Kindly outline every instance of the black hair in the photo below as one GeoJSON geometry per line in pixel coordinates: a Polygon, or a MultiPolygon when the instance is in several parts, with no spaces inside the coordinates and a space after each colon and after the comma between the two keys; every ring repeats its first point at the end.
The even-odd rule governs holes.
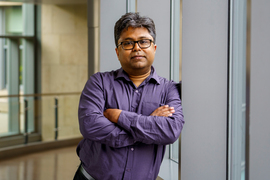
{"type": "Polygon", "coordinates": [[[121,16],[121,18],[115,23],[114,30],[115,45],[117,46],[118,45],[118,41],[123,30],[127,30],[130,27],[137,28],[142,27],[146,28],[149,32],[149,33],[153,38],[155,44],[156,38],[156,33],[154,21],[150,18],[145,16],[140,16],[138,12],[134,13],[130,13],[132,12],[128,13],[127,13],[121,16]]]}

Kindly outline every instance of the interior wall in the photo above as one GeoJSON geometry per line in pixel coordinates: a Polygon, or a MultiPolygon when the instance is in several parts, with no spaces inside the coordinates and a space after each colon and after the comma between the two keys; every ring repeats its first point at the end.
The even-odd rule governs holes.
{"type": "Polygon", "coordinates": [[[168,79],[170,78],[170,5],[169,1],[165,1],[147,0],[148,1],[141,0],[137,0],[137,11],[142,15],[148,16],[154,20],[156,28],[156,42],[155,42],[157,46],[154,63],[153,64],[156,70],[158,75],[164,77],[168,79]],[[153,6],[154,3],[155,8],[148,8],[152,6],[153,6]],[[161,12],[162,9],[162,14],[161,12]]]}
{"type": "MultiPolygon", "coordinates": [[[[87,4],[73,5],[47,5],[43,4],[41,12],[41,45],[42,49],[41,62],[42,79],[41,83],[42,93],[56,93],[77,92],[81,92],[88,78],[87,59],[87,4]]],[[[77,96],[63,96],[59,97],[59,138],[64,138],[76,136],[80,136],[78,124],[77,114],[79,95],[77,96]]],[[[54,97],[51,96],[42,98],[42,140],[50,140],[54,138],[54,97]]]]}
{"type": "Polygon", "coordinates": [[[181,180],[193,180],[197,179],[218,180],[226,180],[226,148],[227,114],[227,72],[228,52],[227,48],[228,40],[228,2],[221,0],[213,0],[205,1],[189,0],[183,2],[182,40],[182,95],[183,111],[185,118],[185,125],[182,132],[181,139],[181,180]]]}
{"type": "Polygon", "coordinates": [[[270,28],[270,24],[268,23],[270,18],[269,7],[270,9],[270,1],[266,0],[261,0],[257,1],[251,1],[251,15],[250,24],[251,22],[250,40],[251,44],[250,45],[250,69],[251,67],[250,74],[250,150],[249,155],[250,161],[249,180],[256,179],[265,180],[269,179],[270,155],[270,133],[269,129],[270,125],[269,117],[270,97],[269,93],[270,85],[269,76],[270,78],[270,70],[269,72],[270,63],[269,58],[270,60],[270,34],[269,36],[270,28]]]}
{"type": "Polygon", "coordinates": [[[112,0],[108,1],[104,0],[100,0],[100,70],[101,72],[115,70],[120,68],[121,66],[119,62],[115,51],[114,32],[114,27],[115,23],[122,15],[126,13],[126,0],[112,0]]]}
{"type": "MultiPolygon", "coordinates": [[[[170,3],[166,1],[161,1],[157,2],[154,0],[143,1],[141,0],[137,0],[137,10],[141,15],[145,15],[151,17],[154,21],[156,26],[157,40],[157,51],[155,56],[155,60],[153,64],[157,71],[158,75],[169,79],[170,57],[170,3]],[[156,8],[148,8],[154,4],[155,4],[156,8]],[[160,13],[160,9],[162,9],[162,13],[160,13]]],[[[100,70],[101,72],[113,70],[120,68],[121,66],[118,60],[115,52],[114,33],[114,24],[122,15],[126,13],[126,0],[113,0],[109,1],[101,0],[100,3],[100,70]]]]}

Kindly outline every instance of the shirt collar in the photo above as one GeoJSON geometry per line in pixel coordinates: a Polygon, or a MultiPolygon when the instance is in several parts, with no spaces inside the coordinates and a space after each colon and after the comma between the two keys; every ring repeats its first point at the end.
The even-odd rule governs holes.
{"type": "MultiPolygon", "coordinates": [[[[146,80],[149,81],[152,79],[158,84],[160,84],[159,76],[158,76],[154,67],[152,65],[151,67],[151,72],[149,76],[146,80]]],[[[130,78],[129,78],[127,73],[121,68],[117,70],[117,73],[115,79],[123,78],[128,81],[131,81],[130,78]]]]}

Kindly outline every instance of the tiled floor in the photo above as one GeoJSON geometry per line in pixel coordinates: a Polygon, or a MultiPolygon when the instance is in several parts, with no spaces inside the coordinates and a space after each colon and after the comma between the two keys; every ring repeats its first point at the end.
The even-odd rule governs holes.
{"type": "MultiPolygon", "coordinates": [[[[63,148],[55,150],[51,150],[43,152],[31,154],[20,157],[0,161],[0,180],[72,180],[80,162],[77,156],[76,151],[76,145],[71,147],[63,148]]],[[[161,180],[163,179],[158,177],[156,180],[161,180]]]]}
{"type": "Polygon", "coordinates": [[[15,158],[6,160],[0,160],[0,180],[72,180],[75,172],[79,164],[79,159],[76,154],[76,145],[71,147],[63,148],[55,150],[52,150],[44,152],[36,153],[15,158]]]}

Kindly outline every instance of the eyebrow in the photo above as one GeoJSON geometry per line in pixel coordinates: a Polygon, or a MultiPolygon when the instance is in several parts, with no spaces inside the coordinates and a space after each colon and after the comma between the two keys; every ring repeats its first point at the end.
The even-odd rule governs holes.
{"type": "MultiPolygon", "coordinates": [[[[142,36],[137,39],[153,39],[151,38],[146,36],[142,36]]],[[[134,39],[129,37],[124,39],[125,40],[132,40],[133,42],[134,39]]]]}

